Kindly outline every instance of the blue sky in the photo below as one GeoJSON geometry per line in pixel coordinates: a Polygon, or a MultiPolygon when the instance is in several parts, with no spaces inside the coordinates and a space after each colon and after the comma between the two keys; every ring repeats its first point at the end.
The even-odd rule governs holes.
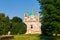
{"type": "Polygon", "coordinates": [[[0,12],[2,12],[6,14],[4,15],[11,17],[9,18],[14,18],[12,17],[17,16],[23,19],[24,17],[24,15],[25,11],[26,11],[30,13],[32,10],[33,9],[35,10],[33,11],[38,11],[39,13],[40,9],[40,6],[37,0],[0,0],[0,12]]]}

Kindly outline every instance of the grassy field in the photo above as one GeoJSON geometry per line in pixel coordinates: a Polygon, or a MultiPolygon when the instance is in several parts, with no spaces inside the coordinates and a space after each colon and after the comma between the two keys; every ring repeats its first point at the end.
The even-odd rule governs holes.
{"type": "Polygon", "coordinates": [[[39,40],[39,34],[28,34],[30,35],[25,34],[23,35],[14,35],[14,39],[11,40],[39,40]]]}
{"type": "Polygon", "coordinates": [[[27,34],[29,35],[25,34],[23,35],[14,35],[14,39],[11,40],[15,40],[60,40],[60,37],[57,37],[58,38],[56,39],[56,37],[44,36],[40,36],[39,34],[27,34]]]}

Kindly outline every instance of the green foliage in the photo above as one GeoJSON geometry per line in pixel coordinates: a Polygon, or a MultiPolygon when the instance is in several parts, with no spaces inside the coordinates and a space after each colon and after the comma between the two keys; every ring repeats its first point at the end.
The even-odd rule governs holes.
{"type": "Polygon", "coordinates": [[[26,31],[26,27],[25,23],[23,23],[21,18],[17,17],[13,17],[13,19],[9,19],[9,17],[7,15],[6,17],[4,13],[0,13],[0,35],[7,34],[8,34],[8,31],[11,31],[12,34],[24,34],[26,31]]]}
{"type": "Polygon", "coordinates": [[[23,23],[21,18],[17,17],[13,17],[12,22],[12,26],[11,24],[12,28],[11,30],[12,34],[24,34],[26,31],[26,27],[25,23],[23,23]]]}
{"type": "Polygon", "coordinates": [[[27,28],[25,23],[20,23],[20,27],[19,34],[23,34],[26,33],[27,28]]]}
{"type": "Polygon", "coordinates": [[[14,18],[10,21],[18,23],[16,22],[22,22],[22,19],[18,17],[12,17],[14,18]]]}
{"type": "Polygon", "coordinates": [[[12,23],[12,29],[11,30],[12,34],[24,34],[26,31],[26,25],[23,23],[12,23]]]}
{"type": "Polygon", "coordinates": [[[41,6],[41,14],[43,15],[42,18],[42,33],[45,35],[53,35],[55,32],[55,34],[60,33],[60,0],[38,0],[41,6]]]}
{"type": "Polygon", "coordinates": [[[0,13],[0,35],[3,34],[7,34],[8,30],[9,32],[10,25],[10,21],[8,16],[5,16],[5,14],[0,13]]]}

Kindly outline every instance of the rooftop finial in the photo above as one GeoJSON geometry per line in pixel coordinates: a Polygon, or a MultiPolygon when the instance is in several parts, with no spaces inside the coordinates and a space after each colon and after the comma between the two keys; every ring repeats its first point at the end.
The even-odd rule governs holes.
{"type": "Polygon", "coordinates": [[[34,13],[34,10],[32,8],[32,13],[34,13]]]}
{"type": "Polygon", "coordinates": [[[34,16],[34,10],[32,10],[32,13],[31,11],[30,16],[34,16]]]}
{"type": "Polygon", "coordinates": [[[29,12],[25,11],[25,15],[27,18],[28,14],[28,13],[29,12]]]}

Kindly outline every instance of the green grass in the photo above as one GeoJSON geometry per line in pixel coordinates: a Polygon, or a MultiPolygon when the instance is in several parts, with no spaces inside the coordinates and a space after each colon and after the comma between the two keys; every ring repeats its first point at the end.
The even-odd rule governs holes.
{"type": "Polygon", "coordinates": [[[22,35],[14,35],[14,39],[11,40],[56,40],[54,39],[58,40],[60,40],[60,37],[57,37],[57,39],[55,38],[56,37],[45,36],[41,36],[38,34],[27,34],[29,35],[26,34],[22,35]]]}
{"type": "Polygon", "coordinates": [[[14,39],[11,40],[39,40],[39,35],[37,34],[27,34],[29,35],[25,34],[23,35],[14,35],[14,39]]]}

